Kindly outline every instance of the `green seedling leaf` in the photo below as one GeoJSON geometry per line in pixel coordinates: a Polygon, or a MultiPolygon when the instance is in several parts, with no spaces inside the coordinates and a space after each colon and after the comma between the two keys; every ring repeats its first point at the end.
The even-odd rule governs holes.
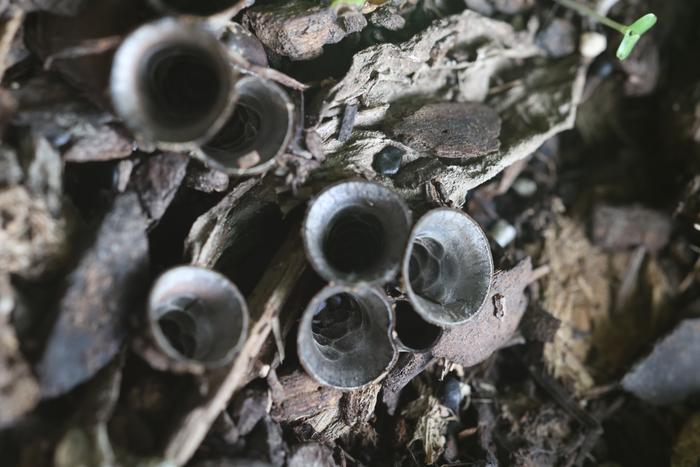
{"type": "Polygon", "coordinates": [[[623,60],[629,57],[643,34],[645,33],[655,25],[657,21],[657,16],[651,13],[642,17],[626,28],[623,39],[617,51],[616,55],[618,59],[623,60]]]}
{"type": "Polygon", "coordinates": [[[624,37],[617,50],[616,55],[619,60],[624,60],[629,57],[634,48],[641,37],[640,35],[635,33],[631,31],[627,31],[624,36],[624,37]]]}
{"type": "Polygon", "coordinates": [[[360,9],[365,5],[365,0],[333,0],[330,6],[338,10],[349,8],[353,8],[360,9]]]}
{"type": "Polygon", "coordinates": [[[639,19],[627,28],[629,30],[641,36],[641,35],[645,33],[655,25],[657,21],[656,15],[652,13],[649,13],[639,19]]]}

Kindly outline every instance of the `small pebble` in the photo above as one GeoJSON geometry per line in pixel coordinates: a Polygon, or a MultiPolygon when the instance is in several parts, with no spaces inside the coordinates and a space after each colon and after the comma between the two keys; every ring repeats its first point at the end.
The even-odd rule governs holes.
{"type": "Polygon", "coordinates": [[[607,49],[607,40],[605,35],[597,32],[586,32],[581,35],[579,49],[581,55],[587,58],[595,58],[607,49]]]}
{"type": "Polygon", "coordinates": [[[515,192],[520,196],[525,197],[529,197],[535,194],[537,190],[537,184],[533,180],[526,178],[519,178],[514,182],[512,187],[515,192]]]}
{"type": "Polygon", "coordinates": [[[401,166],[402,158],[405,153],[405,151],[399,148],[392,146],[387,146],[374,156],[372,166],[375,171],[381,175],[390,176],[397,174],[401,166]]]}
{"type": "Polygon", "coordinates": [[[514,227],[504,220],[501,219],[495,223],[491,229],[491,235],[496,242],[502,247],[504,248],[510,244],[516,237],[517,231],[514,227]]]}

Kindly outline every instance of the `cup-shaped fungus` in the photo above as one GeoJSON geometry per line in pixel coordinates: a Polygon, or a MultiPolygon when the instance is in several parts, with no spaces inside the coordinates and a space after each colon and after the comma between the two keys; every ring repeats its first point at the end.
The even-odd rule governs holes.
{"type": "Polygon", "coordinates": [[[232,175],[257,175],[265,172],[274,166],[289,144],[293,132],[294,108],[286,92],[277,85],[267,80],[254,76],[247,76],[237,82],[234,89],[236,104],[232,115],[218,133],[210,140],[205,143],[197,153],[209,166],[232,175]]]}
{"type": "Polygon", "coordinates": [[[301,318],[297,339],[297,345],[300,362],[307,372],[315,379],[323,384],[346,390],[358,388],[381,379],[396,360],[397,353],[391,338],[392,328],[392,310],[383,293],[365,284],[354,287],[338,286],[327,286],[312,299],[301,318]]]}
{"type": "Polygon", "coordinates": [[[239,350],[247,334],[248,322],[248,312],[245,300],[235,285],[219,273],[206,269],[188,266],[180,266],[167,271],[157,279],[150,293],[147,310],[149,329],[158,349],[171,359],[183,362],[195,362],[208,367],[220,367],[230,362],[239,350]]]}
{"type": "Polygon", "coordinates": [[[411,214],[405,203],[396,193],[378,184],[365,181],[348,181],[333,186],[325,190],[311,203],[304,222],[303,233],[305,248],[310,262],[319,275],[331,282],[345,284],[364,282],[372,284],[381,284],[392,280],[398,272],[411,225],[411,214]]]}
{"type": "Polygon", "coordinates": [[[225,123],[233,107],[233,90],[237,75],[228,60],[226,52],[216,37],[202,26],[169,18],[142,25],[126,38],[117,51],[113,62],[110,81],[110,89],[113,105],[117,113],[134,134],[147,143],[176,148],[194,146],[210,139],[225,123]]]}
{"type": "Polygon", "coordinates": [[[490,290],[494,266],[488,239],[478,224],[470,216],[456,209],[441,208],[430,211],[417,222],[410,236],[402,268],[403,282],[408,296],[415,309],[426,321],[442,327],[453,326],[465,322],[479,311],[486,301],[490,290]]]}

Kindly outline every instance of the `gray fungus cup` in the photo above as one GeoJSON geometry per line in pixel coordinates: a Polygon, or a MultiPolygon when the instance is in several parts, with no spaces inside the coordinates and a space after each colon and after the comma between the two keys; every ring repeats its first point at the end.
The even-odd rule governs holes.
{"type": "Polygon", "coordinates": [[[479,225],[469,216],[460,210],[443,208],[430,211],[419,220],[414,227],[409,239],[402,266],[402,279],[409,299],[415,309],[427,322],[443,327],[449,327],[466,322],[483,307],[489,295],[494,269],[492,255],[488,239],[479,225]]]}
{"type": "Polygon", "coordinates": [[[226,51],[213,33],[197,22],[179,21],[172,18],[165,18],[142,26],[131,33],[118,48],[113,61],[110,80],[110,93],[115,111],[140,141],[166,149],[183,149],[192,148],[212,138],[226,122],[233,108],[233,93],[237,75],[228,58],[226,51]]]}
{"type": "Polygon", "coordinates": [[[222,275],[212,270],[189,266],[180,266],[167,271],[157,279],[151,290],[148,302],[147,314],[149,330],[158,349],[173,361],[198,363],[208,367],[220,367],[230,362],[239,351],[247,335],[249,315],[245,300],[235,285],[222,275]]]}
{"type": "Polygon", "coordinates": [[[233,112],[221,129],[194,153],[209,166],[232,175],[259,175],[274,167],[278,159],[286,150],[293,133],[294,115],[294,107],[286,92],[278,85],[266,79],[250,75],[238,80],[234,88],[235,106],[233,112]]]}
{"type": "Polygon", "coordinates": [[[342,286],[329,286],[320,291],[311,301],[302,316],[297,337],[297,348],[300,361],[307,373],[322,384],[345,390],[356,389],[381,379],[394,364],[397,357],[397,352],[392,339],[393,323],[391,307],[382,292],[372,287],[363,284],[354,287],[342,286]]]}
{"type": "Polygon", "coordinates": [[[396,193],[376,183],[356,180],[339,183],[324,190],[311,202],[303,226],[303,238],[307,256],[312,266],[320,276],[332,283],[347,284],[365,283],[379,285],[394,279],[399,269],[411,226],[411,214],[405,203],[396,193]]]}

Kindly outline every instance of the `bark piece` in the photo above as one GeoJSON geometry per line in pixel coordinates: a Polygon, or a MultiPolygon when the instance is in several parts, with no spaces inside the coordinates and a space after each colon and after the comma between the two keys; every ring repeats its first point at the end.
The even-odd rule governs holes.
{"type": "Polygon", "coordinates": [[[394,413],[398,403],[400,391],[415,377],[436,360],[430,351],[425,353],[402,353],[394,366],[388,374],[383,383],[383,389],[382,400],[387,406],[390,414],[394,413]]]}
{"type": "MultiPolygon", "coordinates": [[[[74,90],[60,80],[51,79],[49,74],[37,76],[11,92],[12,99],[16,100],[18,109],[12,120],[15,125],[30,128],[32,135],[41,135],[53,148],[66,147],[69,158],[79,162],[95,157],[104,157],[89,146],[94,143],[99,143],[110,152],[108,159],[114,159],[120,157],[127,152],[127,143],[120,134],[107,134],[114,131],[109,125],[115,118],[85,100],[78,97],[74,90]],[[71,145],[78,145],[77,149],[71,150],[71,145]]],[[[132,147],[129,143],[129,154],[132,147]]]]}
{"type": "MultiPolygon", "coordinates": [[[[0,80],[2,80],[6,70],[19,60],[16,48],[21,48],[22,42],[17,40],[21,36],[19,32],[25,17],[23,11],[15,7],[9,10],[6,16],[4,11],[7,5],[0,1],[0,80]]],[[[5,119],[0,116],[0,123],[5,119]]]]}
{"type": "Polygon", "coordinates": [[[187,176],[185,181],[187,186],[197,191],[208,193],[221,193],[226,191],[229,186],[229,176],[222,172],[207,168],[199,164],[191,163],[188,167],[187,172],[187,176]]]}
{"type": "Polygon", "coordinates": [[[134,173],[133,179],[143,207],[152,221],[158,221],[163,216],[173,200],[185,177],[189,160],[186,155],[177,153],[165,153],[147,157],[134,173]]]}
{"type": "Polygon", "coordinates": [[[555,335],[553,341],[544,345],[544,356],[549,371],[569,389],[579,397],[595,386],[612,383],[627,369],[650,342],[655,340],[671,323],[674,296],[678,293],[670,277],[653,257],[648,257],[638,274],[630,274],[635,268],[634,251],[606,252],[590,242],[582,224],[561,214],[543,230],[544,248],[540,261],[548,266],[551,272],[542,279],[542,307],[563,323],[555,335]],[[616,293],[624,289],[631,291],[622,293],[624,307],[615,308],[616,293]],[[625,287],[625,276],[638,277],[633,287],[625,287]]]}
{"type": "Polygon", "coordinates": [[[311,182],[323,186],[335,180],[359,176],[380,181],[394,188],[411,202],[425,202],[427,185],[438,183],[443,187],[446,200],[456,205],[462,205],[468,191],[493,177],[506,167],[530,155],[549,138],[573,126],[585,79],[585,68],[576,57],[535,63],[532,59],[542,54],[529,33],[516,31],[507,23],[484,17],[473,11],[468,10],[435,22],[408,41],[399,44],[385,43],[367,47],[354,55],[352,65],[343,79],[329,90],[317,131],[322,138],[326,161],[311,177],[311,182]],[[481,102],[495,110],[502,122],[500,148],[492,153],[455,164],[449,159],[436,159],[433,153],[401,144],[383,130],[394,125],[396,117],[420,106],[441,102],[481,102]],[[400,171],[391,179],[383,178],[372,169],[373,156],[387,146],[395,146],[406,150],[400,171]],[[359,105],[353,133],[345,143],[337,140],[344,107],[353,101],[359,105]]]}
{"type": "Polygon", "coordinates": [[[283,392],[273,393],[273,404],[271,414],[275,420],[289,422],[305,418],[309,418],[326,411],[337,412],[339,403],[343,396],[342,391],[319,384],[304,372],[298,371],[279,378],[283,392]]]}
{"type": "Polygon", "coordinates": [[[379,384],[372,384],[354,391],[345,392],[340,402],[341,416],[343,421],[349,426],[354,426],[362,422],[368,421],[374,414],[377,398],[381,385],[379,384]]]}
{"type": "Polygon", "coordinates": [[[84,128],[73,133],[73,142],[63,155],[64,160],[68,162],[80,162],[103,161],[122,159],[128,157],[133,151],[133,142],[129,139],[120,134],[112,128],[106,125],[94,126],[87,124],[84,128]]]}
{"type": "Polygon", "coordinates": [[[397,31],[403,28],[406,24],[406,20],[399,13],[397,8],[389,4],[385,4],[373,12],[369,17],[371,24],[377,26],[385,28],[391,31],[397,31]]]}
{"type": "Polygon", "coordinates": [[[214,267],[227,251],[232,253],[231,261],[236,262],[236,255],[244,255],[251,245],[255,245],[258,238],[255,233],[265,228],[266,213],[280,212],[274,187],[269,179],[250,179],[240,183],[224,198],[213,208],[198,218],[192,226],[185,243],[185,250],[190,254],[192,264],[204,267],[214,267]],[[232,245],[236,245],[235,253],[228,251],[232,245]]]}
{"type": "Polygon", "coordinates": [[[504,317],[500,318],[496,314],[497,309],[493,300],[488,300],[483,308],[471,319],[466,323],[447,330],[432,352],[435,357],[443,357],[467,367],[477,365],[485,360],[496,351],[507,344],[515,332],[525,311],[527,303],[527,298],[524,293],[525,289],[531,282],[532,268],[530,258],[522,261],[512,269],[507,271],[498,271],[495,275],[492,286],[491,293],[492,298],[498,295],[502,296],[501,303],[504,317]]]}
{"type": "Polygon", "coordinates": [[[144,297],[147,283],[148,245],[146,234],[146,221],[136,195],[131,192],[117,197],[111,210],[104,219],[93,244],[67,279],[66,291],[58,306],[59,315],[49,337],[42,357],[35,368],[41,385],[42,397],[53,397],[63,394],[92,376],[114,358],[123,344],[126,334],[127,317],[136,310],[135,303],[144,297]]]}
{"type": "Polygon", "coordinates": [[[396,138],[415,149],[423,153],[434,154],[439,157],[459,159],[466,159],[482,156],[498,150],[500,146],[499,138],[501,129],[501,120],[496,111],[485,105],[474,102],[459,103],[448,102],[444,103],[427,104],[411,115],[394,125],[390,131],[396,138]]]}
{"type": "Polygon", "coordinates": [[[272,466],[278,467],[282,467],[287,453],[287,448],[282,438],[282,430],[279,424],[272,420],[269,416],[265,416],[256,426],[255,428],[246,439],[246,452],[247,456],[264,460],[269,461],[272,466]]]}
{"type": "Polygon", "coordinates": [[[606,249],[613,250],[619,250],[642,245],[646,247],[650,252],[658,252],[669,242],[672,226],[670,217],[663,213],[639,206],[623,206],[617,207],[605,205],[599,205],[594,208],[593,219],[593,237],[594,243],[606,249]]]}
{"type": "Polygon", "coordinates": [[[700,319],[689,319],[681,323],[672,333],[657,344],[651,354],[639,362],[622,380],[622,386],[628,391],[647,402],[657,405],[666,405],[681,402],[687,397],[700,392],[700,371],[698,371],[698,362],[700,362],[700,319]]]}
{"type": "Polygon", "coordinates": [[[252,431],[257,423],[261,420],[269,413],[269,408],[270,398],[267,392],[250,389],[241,393],[236,399],[230,411],[238,436],[245,436],[252,431]]]}
{"type": "Polygon", "coordinates": [[[325,44],[338,42],[349,33],[360,31],[367,24],[363,15],[359,14],[337,17],[335,9],[321,6],[315,3],[306,1],[298,1],[281,5],[261,6],[252,8],[246,12],[247,21],[257,36],[264,45],[279,55],[287,56],[294,60],[307,60],[321,55],[325,44]]]}

